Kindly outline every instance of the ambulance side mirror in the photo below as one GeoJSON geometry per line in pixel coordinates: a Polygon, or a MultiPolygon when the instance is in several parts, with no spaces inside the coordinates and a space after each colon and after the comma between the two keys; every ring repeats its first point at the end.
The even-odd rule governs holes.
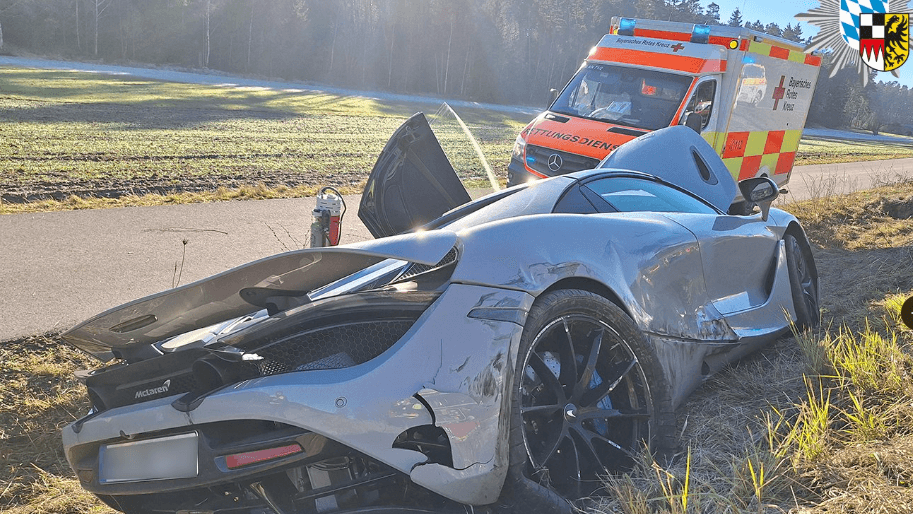
{"type": "Polygon", "coordinates": [[[767,221],[770,208],[773,201],[778,197],[779,193],[778,187],[774,181],[767,177],[757,177],[740,181],[738,185],[742,196],[749,205],[754,204],[759,205],[763,220],[767,221]]]}
{"type": "Polygon", "coordinates": [[[550,107],[557,99],[559,94],[559,90],[555,88],[551,88],[549,91],[549,99],[547,107],[550,107]]]}
{"type": "Polygon", "coordinates": [[[685,115],[684,125],[692,129],[700,135],[702,127],[703,121],[701,115],[695,112],[690,112],[685,115]]]}

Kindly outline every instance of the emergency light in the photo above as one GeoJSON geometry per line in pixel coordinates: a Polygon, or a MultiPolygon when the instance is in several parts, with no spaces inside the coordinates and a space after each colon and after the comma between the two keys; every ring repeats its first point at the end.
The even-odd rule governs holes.
{"type": "Polygon", "coordinates": [[[709,25],[703,25],[695,24],[693,28],[690,41],[694,43],[708,44],[711,29],[709,25]]]}
{"type": "Polygon", "coordinates": [[[621,18],[618,29],[617,34],[623,36],[634,36],[634,32],[636,21],[635,19],[627,18],[621,18]]]}

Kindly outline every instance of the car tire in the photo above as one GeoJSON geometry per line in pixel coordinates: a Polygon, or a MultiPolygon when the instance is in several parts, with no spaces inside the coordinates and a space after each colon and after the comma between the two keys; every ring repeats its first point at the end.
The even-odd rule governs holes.
{"type": "Polygon", "coordinates": [[[810,249],[807,244],[801,244],[793,234],[786,234],[783,239],[786,249],[787,267],[795,312],[797,317],[796,325],[800,330],[813,329],[819,325],[820,319],[817,270],[810,249]]]}
{"type": "Polygon", "coordinates": [[[537,299],[527,318],[520,344],[511,392],[510,464],[504,499],[513,512],[528,514],[542,512],[571,512],[574,500],[591,496],[602,488],[601,475],[629,470],[636,454],[648,443],[653,451],[673,448],[675,420],[668,383],[655,352],[630,317],[610,301],[590,291],[566,289],[549,292],[537,299]]]}

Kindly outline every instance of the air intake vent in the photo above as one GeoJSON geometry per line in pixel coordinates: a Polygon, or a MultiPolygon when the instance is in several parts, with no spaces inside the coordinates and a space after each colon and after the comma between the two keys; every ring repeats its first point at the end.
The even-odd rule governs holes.
{"type": "Polygon", "coordinates": [[[398,320],[372,320],[322,328],[295,335],[264,348],[259,349],[255,352],[264,359],[250,364],[257,367],[259,375],[271,375],[296,371],[307,371],[323,369],[339,369],[354,366],[368,361],[378,356],[398,341],[414,323],[415,319],[402,319],[398,320]]]}
{"type": "Polygon", "coordinates": [[[438,263],[432,266],[417,263],[413,263],[403,272],[399,278],[401,280],[410,278],[419,274],[451,264],[455,262],[457,258],[457,251],[454,246],[438,263]]]}

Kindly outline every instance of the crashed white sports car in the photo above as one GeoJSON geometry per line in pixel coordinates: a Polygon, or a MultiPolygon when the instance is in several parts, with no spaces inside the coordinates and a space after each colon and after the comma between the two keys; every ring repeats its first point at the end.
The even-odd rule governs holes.
{"type": "Polygon", "coordinates": [[[423,116],[417,114],[403,125],[384,148],[363,196],[360,215],[378,239],[363,243],[280,254],[109,310],[64,333],[67,342],[111,363],[83,374],[93,409],[62,432],[66,456],[83,486],[114,508],[130,513],[466,512],[477,506],[529,511],[570,511],[574,500],[598,492],[601,473],[624,470],[646,441],[658,448],[674,446],[674,409],[705,377],[789,330],[789,322],[812,327],[818,320],[817,274],[807,238],[794,216],[769,206],[778,193],[773,181],[762,177],[740,183],[741,196],[757,204],[761,213],[728,215],[738,187],[718,156],[700,136],[684,126],[661,129],[620,147],[599,168],[511,188],[470,202],[423,116]],[[425,222],[423,229],[393,236],[425,222]]]}

